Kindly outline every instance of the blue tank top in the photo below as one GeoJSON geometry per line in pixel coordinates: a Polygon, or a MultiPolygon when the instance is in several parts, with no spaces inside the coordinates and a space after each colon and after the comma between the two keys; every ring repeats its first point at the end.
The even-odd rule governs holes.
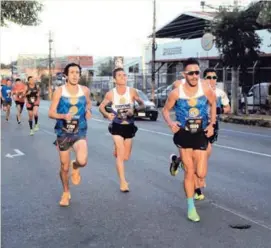
{"type": "Polygon", "coordinates": [[[12,100],[11,96],[12,90],[12,88],[8,86],[4,85],[3,85],[1,89],[2,96],[6,102],[11,102],[12,100]]]}
{"type": "Polygon", "coordinates": [[[126,92],[122,95],[118,94],[118,93],[115,87],[113,90],[113,96],[112,107],[112,111],[115,115],[115,117],[113,120],[114,123],[123,124],[133,124],[134,122],[134,104],[131,97],[130,92],[130,88],[128,87],[126,87],[126,92]]]}
{"type": "Polygon", "coordinates": [[[61,120],[57,119],[55,127],[55,133],[59,136],[77,136],[82,137],[86,136],[87,128],[87,121],[85,117],[87,103],[85,95],[81,86],[78,84],[78,93],[72,96],[67,90],[65,85],[61,86],[62,90],[62,94],[57,107],[57,114],[67,114],[69,113],[73,115],[72,121],[61,120]]]}
{"type": "Polygon", "coordinates": [[[200,118],[202,121],[202,128],[204,129],[206,128],[208,124],[209,114],[209,105],[208,100],[203,91],[201,82],[199,82],[198,85],[198,90],[196,94],[192,97],[190,97],[186,96],[184,91],[183,89],[183,85],[182,83],[179,87],[179,99],[176,101],[175,106],[176,120],[182,124],[180,125],[184,128],[186,124],[189,119],[200,118]]]}

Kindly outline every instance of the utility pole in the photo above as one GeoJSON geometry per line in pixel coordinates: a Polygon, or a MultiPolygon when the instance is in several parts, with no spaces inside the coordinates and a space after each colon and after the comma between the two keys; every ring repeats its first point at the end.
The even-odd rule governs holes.
{"type": "Polygon", "coordinates": [[[53,41],[52,36],[52,34],[50,30],[49,32],[49,41],[48,39],[49,43],[49,76],[48,91],[48,95],[50,101],[52,97],[52,49],[51,45],[53,41]]]}
{"type": "Polygon", "coordinates": [[[156,41],[156,0],[153,0],[153,26],[152,43],[152,96],[151,98],[154,102],[154,98],[155,80],[155,53],[157,48],[156,41]]]}

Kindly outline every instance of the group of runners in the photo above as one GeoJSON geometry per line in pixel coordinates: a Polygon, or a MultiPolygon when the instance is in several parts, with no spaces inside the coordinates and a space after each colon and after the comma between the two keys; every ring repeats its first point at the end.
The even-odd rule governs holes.
{"type": "Polygon", "coordinates": [[[10,121],[10,115],[12,103],[14,100],[16,107],[17,111],[16,115],[17,123],[21,125],[21,117],[23,109],[25,104],[28,112],[28,120],[30,131],[30,136],[34,135],[35,131],[39,131],[38,116],[38,110],[40,102],[40,87],[36,83],[33,77],[29,76],[26,85],[21,79],[17,78],[14,83],[9,79],[3,79],[1,83],[1,109],[7,113],[5,117],[6,121],[10,121]],[[34,120],[34,126],[33,123],[33,118],[34,120]]]}
{"type": "MultiPolygon", "coordinates": [[[[184,62],[182,75],[183,79],[174,82],[174,89],[169,93],[168,98],[162,112],[165,121],[173,133],[173,141],[178,149],[178,155],[174,154],[170,155],[170,172],[174,177],[180,169],[184,171],[184,189],[187,199],[188,210],[187,215],[188,219],[194,222],[201,221],[193,200],[204,200],[202,188],[206,187],[206,181],[208,160],[211,154],[212,144],[217,140],[218,132],[218,116],[222,113],[230,112],[229,99],[223,90],[216,88],[217,76],[215,70],[210,68],[205,70],[201,80],[199,62],[193,58],[189,58],[184,62]],[[172,119],[171,110],[175,112],[175,120],[172,119]]],[[[60,156],[60,176],[63,187],[63,192],[59,204],[63,206],[69,206],[71,198],[69,183],[69,171],[71,168],[71,180],[74,185],[80,184],[81,180],[80,169],[86,166],[88,157],[88,148],[86,138],[88,125],[87,120],[92,117],[91,107],[90,90],[86,87],[79,84],[81,73],[81,66],[75,63],[70,63],[65,68],[66,83],[60,87],[54,92],[49,112],[49,118],[56,119],[55,132],[57,137],[55,142],[60,156]],[[75,160],[70,159],[70,150],[75,151],[75,160]]],[[[132,141],[136,134],[138,129],[135,124],[134,111],[136,101],[140,108],[144,108],[144,102],[139,96],[136,89],[127,86],[127,76],[123,68],[117,68],[113,72],[115,87],[107,93],[99,107],[100,113],[110,121],[108,128],[114,142],[114,149],[113,153],[116,159],[116,168],[119,179],[121,192],[129,192],[129,185],[126,179],[124,162],[130,159],[132,147],[132,141]],[[112,111],[107,111],[107,104],[111,104],[112,111]]]]}

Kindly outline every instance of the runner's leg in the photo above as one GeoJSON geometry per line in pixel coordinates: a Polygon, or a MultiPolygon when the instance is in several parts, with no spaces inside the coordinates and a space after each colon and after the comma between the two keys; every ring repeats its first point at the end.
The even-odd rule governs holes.
{"type": "Polygon", "coordinates": [[[184,166],[184,189],[186,194],[188,207],[188,218],[192,221],[196,222],[200,220],[200,218],[197,213],[194,203],[194,197],[193,199],[194,194],[195,186],[194,178],[195,170],[193,158],[193,149],[190,148],[186,149],[181,148],[181,155],[184,166]]]}
{"type": "Polygon", "coordinates": [[[116,165],[116,167],[120,182],[120,189],[122,192],[126,192],[129,191],[128,186],[128,184],[125,177],[125,170],[124,166],[125,152],[124,138],[118,135],[112,135],[117,152],[116,165]]]}
{"type": "Polygon", "coordinates": [[[38,110],[39,106],[34,106],[33,109],[33,113],[35,122],[34,131],[38,131],[39,130],[38,119],[38,110]]]}
{"type": "Polygon", "coordinates": [[[80,170],[79,169],[80,167],[84,167],[87,165],[88,153],[88,149],[86,139],[80,139],[74,143],[73,148],[76,156],[76,160],[72,161],[71,164],[72,171],[71,178],[73,184],[76,185],[80,184],[81,180],[80,170]]]}

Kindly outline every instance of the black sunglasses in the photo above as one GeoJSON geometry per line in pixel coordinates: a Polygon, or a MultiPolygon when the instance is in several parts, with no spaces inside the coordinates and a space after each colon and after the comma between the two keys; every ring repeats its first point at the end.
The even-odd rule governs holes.
{"type": "Polygon", "coordinates": [[[199,75],[200,73],[200,71],[190,71],[186,72],[183,72],[186,74],[190,76],[193,76],[195,73],[195,75],[199,75]]]}
{"type": "Polygon", "coordinates": [[[217,80],[217,76],[207,76],[206,79],[210,80],[214,79],[212,80],[217,80]]]}

